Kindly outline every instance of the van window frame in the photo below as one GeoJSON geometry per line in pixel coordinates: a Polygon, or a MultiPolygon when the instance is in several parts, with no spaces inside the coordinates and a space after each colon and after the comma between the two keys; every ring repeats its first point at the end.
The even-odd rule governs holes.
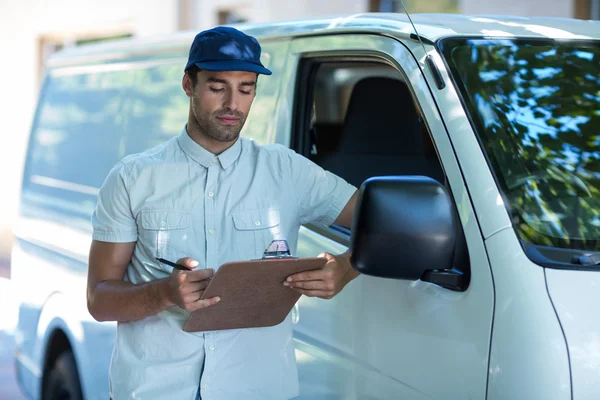
{"type": "MultiPolygon", "coordinates": [[[[397,71],[402,77],[412,94],[412,87],[405,72],[397,65],[397,61],[378,52],[364,51],[327,51],[316,53],[307,53],[302,56],[295,67],[297,71],[294,92],[294,102],[292,114],[292,121],[290,143],[291,149],[306,157],[311,153],[311,143],[307,133],[310,127],[311,113],[305,111],[311,108],[314,100],[314,87],[318,72],[318,67],[324,64],[360,63],[385,65],[397,71]]],[[[330,227],[316,223],[309,223],[304,225],[308,229],[337,242],[345,246],[349,246],[351,229],[333,223],[330,227]]],[[[420,103],[413,96],[415,107],[422,115],[420,103]]],[[[443,165],[438,155],[438,160],[443,170],[443,165]]]]}
{"type": "MultiPolygon", "coordinates": [[[[318,72],[318,67],[326,63],[341,64],[345,62],[354,64],[363,62],[365,63],[386,65],[399,73],[411,93],[416,110],[422,117],[438,159],[439,163],[444,175],[444,182],[440,183],[445,186],[453,204],[456,215],[458,217],[458,210],[456,201],[449,186],[449,182],[428,122],[423,113],[422,106],[414,94],[412,85],[407,75],[396,61],[380,53],[373,51],[345,52],[335,52],[327,51],[314,54],[304,54],[298,61],[295,67],[297,72],[294,93],[290,146],[293,150],[306,157],[310,155],[311,147],[311,142],[308,134],[311,122],[312,113],[306,111],[312,109],[314,98],[314,88],[318,72]]],[[[334,224],[329,227],[318,223],[303,224],[309,230],[345,246],[350,247],[351,229],[334,224]]],[[[464,273],[468,283],[470,281],[471,265],[466,236],[461,221],[457,218],[457,233],[463,237],[457,240],[457,245],[463,250],[457,250],[461,253],[466,252],[466,265],[454,265],[455,269],[464,273]]]]}

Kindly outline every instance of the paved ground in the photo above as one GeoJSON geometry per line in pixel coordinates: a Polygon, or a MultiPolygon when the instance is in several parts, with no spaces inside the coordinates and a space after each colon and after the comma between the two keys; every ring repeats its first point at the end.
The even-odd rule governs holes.
{"type": "Polygon", "coordinates": [[[20,391],[16,382],[15,376],[13,355],[14,345],[14,339],[12,335],[0,330],[0,400],[25,400],[24,396],[20,391]]]}
{"type": "Polygon", "coordinates": [[[6,279],[8,276],[8,270],[7,265],[0,260],[0,400],[24,400],[25,398],[19,389],[16,380],[13,355],[14,351],[14,330],[17,320],[17,303],[15,300],[15,294],[12,289],[10,280],[6,279]]]}

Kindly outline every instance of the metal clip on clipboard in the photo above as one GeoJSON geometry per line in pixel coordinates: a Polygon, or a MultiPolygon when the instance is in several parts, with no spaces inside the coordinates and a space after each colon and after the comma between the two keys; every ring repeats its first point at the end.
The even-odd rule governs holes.
{"type": "Polygon", "coordinates": [[[264,252],[262,259],[283,258],[295,258],[291,256],[288,244],[286,240],[273,240],[264,252]]]}

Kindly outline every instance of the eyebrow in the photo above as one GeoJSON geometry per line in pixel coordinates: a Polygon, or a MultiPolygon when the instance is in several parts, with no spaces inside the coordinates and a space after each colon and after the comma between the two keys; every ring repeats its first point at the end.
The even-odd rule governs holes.
{"type": "MultiPolygon", "coordinates": [[[[211,77],[207,79],[207,82],[212,83],[217,83],[229,85],[230,83],[226,80],[213,77],[211,77]]],[[[253,81],[244,81],[239,85],[244,86],[255,86],[257,82],[253,81]]]]}

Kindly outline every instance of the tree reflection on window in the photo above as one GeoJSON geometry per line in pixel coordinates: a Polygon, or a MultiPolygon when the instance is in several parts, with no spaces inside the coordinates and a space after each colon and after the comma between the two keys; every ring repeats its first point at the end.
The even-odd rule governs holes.
{"type": "Polygon", "coordinates": [[[463,40],[453,39],[443,43],[443,50],[508,204],[515,227],[521,238],[533,244],[558,247],[600,250],[600,48],[597,43],[523,40],[463,40]]]}

